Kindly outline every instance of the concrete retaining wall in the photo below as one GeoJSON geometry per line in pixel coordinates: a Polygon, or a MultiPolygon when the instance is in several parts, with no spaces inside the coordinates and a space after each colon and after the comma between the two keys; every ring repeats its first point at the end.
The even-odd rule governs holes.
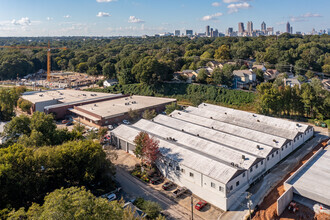
{"type": "Polygon", "coordinates": [[[277,203],[277,215],[280,216],[286,208],[291,201],[292,201],[293,197],[293,190],[292,185],[288,190],[283,193],[285,194],[282,194],[282,196],[278,198],[277,203]]]}

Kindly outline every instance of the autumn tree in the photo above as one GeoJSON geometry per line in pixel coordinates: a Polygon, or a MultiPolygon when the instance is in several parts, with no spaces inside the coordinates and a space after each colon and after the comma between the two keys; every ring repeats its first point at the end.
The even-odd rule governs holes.
{"type": "Polygon", "coordinates": [[[149,136],[146,132],[140,132],[135,138],[134,142],[136,146],[134,153],[137,157],[142,159],[143,163],[148,164],[146,165],[150,166],[154,165],[156,161],[159,156],[159,141],[155,140],[149,136]]]}
{"type": "Polygon", "coordinates": [[[215,52],[214,58],[217,59],[222,60],[220,61],[225,61],[230,59],[230,49],[227,45],[223,45],[219,47],[215,52]]]}
{"type": "Polygon", "coordinates": [[[135,137],[134,141],[135,145],[135,150],[133,151],[136,157],[141,159],[143,156],[143,149],[146,144],[146,140],[148,135],[146,132],[142,132],[142,131],[135,137]]]}

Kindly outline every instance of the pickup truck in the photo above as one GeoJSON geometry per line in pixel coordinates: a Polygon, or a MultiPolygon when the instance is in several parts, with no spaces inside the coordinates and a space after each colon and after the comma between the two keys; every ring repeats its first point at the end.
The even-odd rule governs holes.
{"type": "Polygon", "coordinates": [[[172,193],[172,194],[174,198],[177,198],[178,197],[187,191],[187,188],[185,187],[181,187],[177,189],[172,193]]]}

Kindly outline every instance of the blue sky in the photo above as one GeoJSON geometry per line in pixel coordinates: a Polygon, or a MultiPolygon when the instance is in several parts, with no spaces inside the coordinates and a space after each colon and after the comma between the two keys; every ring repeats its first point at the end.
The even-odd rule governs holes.
{"type": "Polygon", "coordinates": [[[237,22],[244,22],[246,27],[247,21],[252,21],[255,29],[260,29],[260,23],[264,20],[268,27],[274,27],[275,31],[285,31],[285,24],[288,20],[293,27],[293,31],[310,32],[313,28],[317,30],[330,28],[330,0],[220,0],[216,1],[208,0],[0,0],[0,36],[73,36],[77,35],[92,36],[110,36],[141,35],[145,34],[152,35],[156,33],[172,32],[176,29],[182,30],[191,29],[195,32],[204,32],[207,24],[223,33],[229,26],[237,30],[237,22]]]}

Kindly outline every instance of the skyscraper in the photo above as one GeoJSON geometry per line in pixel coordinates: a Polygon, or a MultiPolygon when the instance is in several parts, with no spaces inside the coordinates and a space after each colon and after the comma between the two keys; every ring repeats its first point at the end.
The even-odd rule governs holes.
{"type": "Polygon", "coordinates": [[[253,29],[253,25],[252,21],[249,21],[247,24],[247,31],[250,36],[252,35],[253,29]]]}
{"type": "Polygon", "coordinates": [[[291,29],[290,24],[291,23],[287,22],[286,27],[286,33],[290,33],[291,29]]]}
{"type": "Polygon", "coordinates": [[[227,33],[230,37],[231,36],[233,32],[233,28],[231,27],[229,27],[227,33]]]}
{"type": "Polygon", "coordinates": [[[175,36],[180,36],[180,30],[175,30],[175,36]]]}
{"type": "Polygon", "coordinates": [[[238,32],[239,34],[243,34],[244,30],[244,23],[243,22],[239,22],[238,25],[238,32]]]}
{"type": "Polygon", "coordinates": [[[186,36],[192,36],[193,34],[193,30],[186,30],[186,36]]]}
{"type": "Polygon", "coordinates": [[[293,34],[293,27],[291,25],[290,30],[290,34],[293,34]]]}
{"type": "Polygon", "coordinates": [[[261,27],[261,31],[265,33],[266,31],[266,23],[264,22],[262,22],[261,27]]]}
{"type": "Polygon", "coordinates": [[[206,36],[210,36],[210,26],[208,24],[206,27],[206,36]]]}

